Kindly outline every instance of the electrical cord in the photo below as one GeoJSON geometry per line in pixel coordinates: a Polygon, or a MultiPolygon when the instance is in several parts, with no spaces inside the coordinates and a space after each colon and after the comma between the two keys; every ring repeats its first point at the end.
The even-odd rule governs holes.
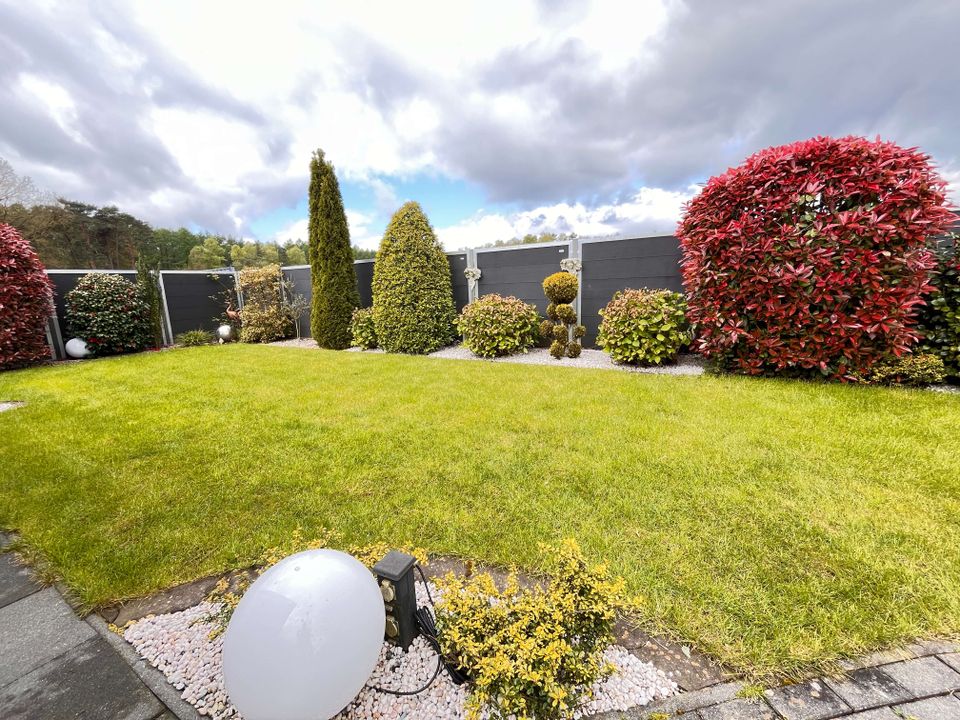
{"type": "MultiPolygon", "coordinates": [[[[446,668],[451,679],[457,686],[467,681],[468,677],[445,660],[440,649],[435,620],[430,608],[421,605],[415,612],[415,618],[422,634],[436,653],[438,660],[436,669],[427,683],[415,690],[402,691],[367,684],[366,687],[377,692],[399,696],[410,696],[420,694],[429,688],[439,675],[442,668],[446,668]]],[[[435,605],[427,580],[421,566],[417,563],[416,568],[421,578],[431,607],[435,605]]]]}

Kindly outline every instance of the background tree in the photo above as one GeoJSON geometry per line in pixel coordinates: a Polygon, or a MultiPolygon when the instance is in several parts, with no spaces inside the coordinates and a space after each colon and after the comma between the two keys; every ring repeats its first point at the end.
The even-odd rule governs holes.
{"type": "Polygon", "coordinates": [[[317,150],[310,161],[311,177],[309,189],[309,239],[312,285],[311,332],[319,347],[343,350],[351,345],[350,324],[353,310],[360,305],[348,226],[338,182],[332,164],[324,158],[323,150],[317,150]]]}
{"type": "Polygon", "coordinates": [[[50,359],[50,350],[46,340],[45,325],[53,310],[52,285],[37,254],[26,240],[10,225],[0,224],[0,369],[11,369],[50,359]]]}
{"type": "Polygon", "coordinates": [[[156,272],[151,266],[147,257],[141,254],[136,261],[137,279],[137,285],[140,296],[147,308],[147,320],[154,347],[159,348],[163,346],[162,306],[161,295],[156,272]]]}
{"type": "Polygon", "coordinates": [[[48,193],[38,188],[30,177],[18,175],[10,163],[0,157],[0,205],[7,205],[18,204],[28,207],[38,204],[49,203],[52,199],[48,193]]]}
{"type": "Polygon", "coordinates": [[[190,251],[188,259],[188,269],[207,269],[225,266],[227,264],[225,251],[215,237],[208,237],[199,245],[193,247],[190,251]]]}
{"type": "Polygon", "coordinates": [[[455,313],[449,262],[426,216],[417,202],[408,202],[394,214],[382,239],[374,267],[372,290],[375,330],[380,346],[389,352],[428,353],[446,345],[453,339],[453,324],[455,313]]]}

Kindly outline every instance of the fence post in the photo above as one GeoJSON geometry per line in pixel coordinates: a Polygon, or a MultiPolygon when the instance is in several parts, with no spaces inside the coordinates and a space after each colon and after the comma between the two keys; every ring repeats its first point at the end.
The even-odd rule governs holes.
{"type": "MultiPolygon", "coordinates": [[[[581,302],[583,293],[582,282],[582,268],[576,272],[579,290],[576,297],[576,306],[575,308],[579,324],[586,324],[583,322],[581,302]]],[[[581,246],[578,238],[572,238],[570,242],[570,251],[569,258],[579,260],[582,265],[581,250],[581,246]]]]}
{"type": "MultiPolygon", "coordinates": [[[[479,284],[480,280],[479,279],[472,283],[468,281],[468,304],[474,302],[479,295],[479,284]]],[[[466,264],[468,268],[473,268],[477,267],[476,251],[473,247],[466,250],[466,264]]]]}
{"type": "Polygon", "coordinates": [[[166,342],[170,345],[174,345],[174,340],[172,331],[172,327],[163,278],[163,272],[162,270],[158,272],[158,281],[164,314],[165,323],[163,323],[166,338],[166,342]]]}

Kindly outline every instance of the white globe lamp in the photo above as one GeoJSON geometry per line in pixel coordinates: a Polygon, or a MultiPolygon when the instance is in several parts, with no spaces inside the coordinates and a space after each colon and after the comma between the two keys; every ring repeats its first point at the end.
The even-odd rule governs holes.
{"type": "Polygon", "coordinates": [[[228,324],[222,324],[217,329],[217,336],[221,343],[231,341],[234,336],[234,330],[232,326],[228,324]]]}
{"type": "Polygon", "coordinates": [[[384,638],[385,616],[383,597],[371,572],[352,556],[335,550],[321,549],[292,554],[266,571],[248,589],[235,609],[224,636],[222,657],[225,688],[233,705],[246,720],[319,720],[334,717],[358,695],[376,665],[384,638]]]}
{"type": "Polygon", "coordinates": [[[81,359],[90,355],[91,353],[89,348],[85,341],[79,338],[74,338],[67,341],[65,345],[65,351],[68,356],[75,359],[81,359]]]}

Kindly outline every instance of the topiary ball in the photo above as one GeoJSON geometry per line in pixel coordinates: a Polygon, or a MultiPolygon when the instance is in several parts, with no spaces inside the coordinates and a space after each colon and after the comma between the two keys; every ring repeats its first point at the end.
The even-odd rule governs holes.
{"type": "Polygon", "coordinates": [[[557,359],[561,359],[565,356],[567,348],[567,342],[562,340],[555,340],[551,345],[549,351],[551,356],[557,359]]]}
{"type": "Polygon", "coordinates": [[[552,320],[543,320],[539,326],[539,337],[544,340],[552,338],[555,324],[552,320]]]}
{"type": "Polygon", "coordinates": [[[575,326],[573,333],[574,337],[578,339],[584,337],[586,333],[586,328],[583,324],[579,324],[575,326]]]}
{"type": "Polygon", "coordinates": [[[573,274],[562,271],[553,274],[544,279],[542,286],[544,293],[549,300],[557,304],[566,303],[570,303],[576,298],[578,291],[578,280],[573,274]]]}
{"type": "Polygon", "coordinates": [[[727,369],[752,374],[811,375],[858,381],[878,362],[905,352],[918,340],[917,313],[931,287],[927,280],[934,263],[927,241],[945,232],[955,219],[947,207],[946,186],[924,153],[888,142],[857,137],[818,137],[789,145],[765,149],[720,176],[713,177],[687,207],[677,232],[683,252],[682,271],[691,322],[697,326],[697,349],[727,369]]]}
{"type": "Polygon", "coordinates": [[[577,342],[570,342],[567,348],[567,353],[568,357],[572,359],[576,358],[580,356],[582,350],[582,346],[577,342]]]}
{"type": "Polygon", "coordinates": [[[559,321],[568,324],[576,323],[577,317],[576,312],[572,305],[566,304],[557,304],[555,308],[555,313],[559,321]]]}
{"type": "Polygon", "coordinates": [[[556,310],[557,305],[552,302],[548,304],[546,310],[546,314],[549,319],[553,321],[558,321],[559,319],[557,315],[556,310]]]}
{"type": "Polygon", "coordinates": [[[555,340],[568,341],[568,330],[566,325],[558,324],[553,327],[553,337],[555,340]]]}

